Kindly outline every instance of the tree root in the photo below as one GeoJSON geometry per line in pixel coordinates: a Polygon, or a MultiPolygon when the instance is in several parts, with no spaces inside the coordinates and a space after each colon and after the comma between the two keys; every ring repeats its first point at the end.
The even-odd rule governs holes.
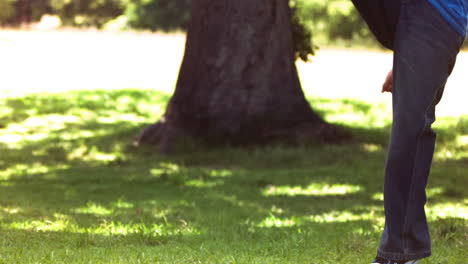
{"type": "Polygon", "coordinates": [[[166,122],[167,121],[163,121],[150,125],[143,129],[134,142],[134,146],[147,145],[157,146],[161,154],[169,154],[173,148],[174,144],[187,139],[198,140],[207,146],[214,147],[221,145],[246,146],[258,145],[262,146],[274,143],[279,143],[283,144],[300,146],[312,144],[338,144],[351,141],[353,138],[352,134],[343,127],[338,125],[330,124],[324,122],[318,123],[303,123],[292,128],[271,130],[267,133],[259,134],[251,138],[232,139],[225,137],[223,141],[216,140],[215,142],[211,141],[209,137],[201,138],[196,138],[185,133],[166,122]]]}

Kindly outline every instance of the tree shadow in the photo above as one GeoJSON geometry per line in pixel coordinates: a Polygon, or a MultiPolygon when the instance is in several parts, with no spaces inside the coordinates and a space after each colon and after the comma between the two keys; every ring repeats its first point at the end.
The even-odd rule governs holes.
{"type": "MultiPolygon", "coordinates": [[[[131,89],[115,91],[87,91],[47,96],[37,95],[6,100],[8,112],[0,117],[3,126],[0,130],[0,232],[8,235],[13,240],[28,234],[38,240],[49,234],[55,237],[67,236],[78,246],[98,246],[108,243],[112,237],[121,245],[163,246],[170,241],[184,244],[192,240],[210,240],[223,234],[242,234],[234,241],[238,243],[247,237],[254,237],[261,242],[284,238],[285,234],[297,234],[298,229],[309,231],[310,239],[338,239],[351,229],[351,236],[338,243],[355,249],[357,254],[377,244],[355,245],[371,239],[376,242],[382,226],[383,212],[381,199],[383,170],[389,135],[389,125],[379,127],[358,125],[346,127],[355,136],[353,141],[345,144],[331,145],[318,144],[296,147],[279,145],[241,148],[226,147],[215,149],[193,146],[169,156],[160,155],[153,147],[134,148],[132,140],[142,126],[152,121],[153,116],[144,110],[156,105],[163,110],[169,95],[131,89]],[[125,231],[124,236],[113,231],[118,227],[125,231]],[[10,134],[20,138],[8,141],[10,134]],[[328,231],[331,233],[318,233],[314,230],[328,231]],[[41,133],[42,137],[30,136],[41,133]],[[32,122],[36,117],[38,124],[32,122]]],[[[435,210],[451,210],[449,206],[462,204],[466,195],[468,160],[462,156],[436,158],[429,188],[429,203],[435,208],[432,220],[436,237],[459,242],[466,232],[463,227],[464,218],[450,218],[435,210]]],[[[440,129],[438,147],[452,151],[463,151],[457,141],[468,134],[468,118],[459,118],[440,129]]],[[[340,106],[335,112],[351,111],[370,114],[374,106],[350,100],[324,101],[340,106]]],[[[334,113],[326,108],[324,112],[325,117],[334,113]]],[[[292,243],[291,237],[282,242],[292,243]]]]}

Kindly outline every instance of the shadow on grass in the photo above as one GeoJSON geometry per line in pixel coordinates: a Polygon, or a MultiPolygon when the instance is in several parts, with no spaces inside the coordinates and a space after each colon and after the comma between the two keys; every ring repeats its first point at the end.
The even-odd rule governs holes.
{"type": "Polygon", "coordinates": [[[2,127],[6,127],[11,123],[21,122],[28,118],[40,115],[69,113],[76,114],[84,111],[84,110],[103,114],[119,112],[124,112],[146,117],[150,114],[155,112],[147,107],[164,106],[170,100],[170,95],[165,93],[156,93],[150,90],[126,89],[112,91],[102,90],[71,92],[58,94],[32,94],[24,97],[8,98],[0,99],[2,104],[7,110],[0,118],[0,123],[2,127]],[[146,104],[151,102],[152,106],[146,104]]]}
{"type": "MultiPolygon", "coordinates": [[[[341,145],[318,145],[294,148],[282,146],[258,148],[192,149],[170,156],[161,156],[151,147],[135,149],[131,141],[140,128],[161,116],[170,96],[145,90],[129,90],[72,92],[65,94],[34,95],[0,101],[8,109],[0,118],[0,232],[4,234],[3,243],[29,235],[38,241],[50,235],[58,245],[66,235],[73,245],[96,246],[114,242],[122,246],[128,244],[153,246],[164,245],[168,242],[192,243],[217,239],[223,243],[243,243],[244,239],[260,242],[280,240],[293,234],[316,240],[324,239],[340,241],[349,230],[352,237],[336,243],[343,245],[363,244],[373,247],[377,244],[368,244],[369,236],[376,241],[382,227],[381,185],[389,129],[389,125],[375,126],[379,115],[373,105],[350,100],[317,99],[325,118],[335,115],[370,115],[367,121],[354,125],[344,123],[355,136],[355,142],[341,145]]],[[[430,220],[435,223],[436,236],[459,243],[466,234],[463,224],[464,218],[445,212],[462,204],[466,195],[468,164],[466,156],[455,156],[436,160],[429,190],[429,200],[434,206],[430,220]]],[[[448,120],[440,131],[439,148],[466,154],[466,145],[457,143],[468,134],[468,118],[448,120]]],[[[356,246],[355,252],[361,252],[367,248],[356,246]]],[[[293,243],[290,237],[282,243],[293,243]]]]}

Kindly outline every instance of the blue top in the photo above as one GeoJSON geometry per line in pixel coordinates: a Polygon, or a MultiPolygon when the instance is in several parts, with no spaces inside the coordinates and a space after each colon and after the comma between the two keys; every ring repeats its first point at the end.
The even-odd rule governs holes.
{"type": "Polygon", "coordinates": [[[435,8],[439,10],[442,15],[453,27],[457,32],[461,34],[461,36],[466,37],[467,32],[468,18],[468,0],[428,0],[435,8]]]}

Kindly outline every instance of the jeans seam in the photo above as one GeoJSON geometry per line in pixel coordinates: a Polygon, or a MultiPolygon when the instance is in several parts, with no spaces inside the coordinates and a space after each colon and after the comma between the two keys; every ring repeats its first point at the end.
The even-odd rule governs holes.
{"type": "Polygon", "coordinates": [[[405,210],[405,215],[403,231],[402,238],[403,249],[406,255],[409,250],[407,247],[407,240],[406,235],[408,232],[408,215],[411,203],[412,198],[414,195],[415,190],[416,172],[416,166],[418,154],[420,153],[420,147],[421,143],[420,142],[422,135],[429,125],[429,121],[427,115],[428,112],[431,107],[435,107],[435,103],[440,87],[436,92],[431,102],[426,108],[424,112],[424,125],[420,133],[418,133],[416,146],[416,150],[414,158],[412,170],[410,187],[408,199],[408,203],[405,210]]]}
{"type": "Polygon", "coordinates": [[[405,210],[405,215],[402,238],[403,249],[405,254],[409,251],[407,247],[407,240],[406,235],[408,232],[408,216],[411,203],[412,196],[414,195],[415,177],[416,163],[416,159],[418,155],[420,147],[420,139],[424,130],[425,124],[422,131],[418,134],[415,154],[413,164],[409,194],[408,199],[408,203],[405,210]]]}
{"type": "Polygon", "coordinates": [[[405,234],[409,233],[408,232],[408,214],[411,204],[411,200],[414,195],[415,190],[414,189],[416,179],[416,173],[415,173],[418,154],[420,153],[420,141],[423,134],[425,130],[429,129],[430,123],[427,116],[428,112],[430,108],[435,107],[435,102],[439,92],[440,88],[438,88],[431,102],[426,108],[424,112],[424,121],[425,119],[424,125],[422,131],[418,133],[417,140],[415,156],[414,158],[412,171],[410,188],[408,200],[408,204],[405,210],[405,216],[403,232],[402,237],[403,245],[403,249],[406,255],[409,250],[407,247],[407,239],[405,234]]]}

